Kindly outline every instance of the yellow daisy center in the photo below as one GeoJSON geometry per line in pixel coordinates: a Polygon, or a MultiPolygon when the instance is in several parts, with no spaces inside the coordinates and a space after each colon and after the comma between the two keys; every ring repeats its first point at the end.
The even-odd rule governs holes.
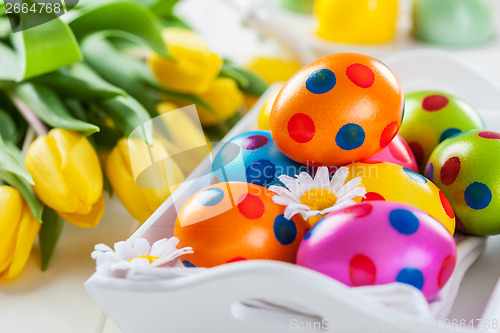
{"type": "Polygon", "coordinates": [[[336,203],[338,199],[336,195],[331,191],[327,189],[312,189],[305,192],[300,199],[301,204],[308,206],[312,210],[322,210],[331,207],[336,203]]]}
{"type": "Polygon", "coordinates": [[[160,258],[156,256],[146,255],[142,255],[140,256],[139,256],[132,258],[127,261],[131,262],[134,259],[143,258],[148,259],[150,264],[153,263],[154,259],[155,260],[160,258]]]}

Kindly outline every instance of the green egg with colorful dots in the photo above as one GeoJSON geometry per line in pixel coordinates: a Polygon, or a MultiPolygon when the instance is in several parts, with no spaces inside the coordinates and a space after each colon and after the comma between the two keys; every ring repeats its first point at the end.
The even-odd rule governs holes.
{"type": "Polygon", "coordinates": [[[405,97],[405,111],[404,120],[399,133],[409,144],[417,160],[420,170],[423,172],[428,159],[435,148],[442,142],[448,138],[465,131],[478,129],[480,130],[484,129],[484,123],[477,111],[469,104],[461,98],[445,93],[434,91],[421,91],[407,94],[405,97]]]}
{"type": "Polygon", "coordinates": [[[475,235],[487,235],[500,234],[500,133],[490,131],[472,130],[448,139],[439,145],[432,154],[426,168],[425,176],[437,185],[449,200],[456,214],[457,229],[475,235]]]}

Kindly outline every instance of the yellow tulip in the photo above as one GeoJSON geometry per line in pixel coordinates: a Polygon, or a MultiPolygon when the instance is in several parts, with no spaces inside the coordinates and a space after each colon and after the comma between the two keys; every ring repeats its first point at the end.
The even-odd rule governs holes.
{"type": "Polygon", "coordinates": [[[211,51],[207,45],[198,35],[191,31],[183,28],[174,27],[163,30],[163,38],[168,47],[173,59],[168,59],[154,53],[149,59],[149,63],[152,70],[159,82],[167,88],[176,91],[186,93],[201,94],[207,91],[218,74],[223,60],[216,54],[211,51]]]}
{"type": "Polygon", "coordinates": [[[33,215],[28,205],[17,189],[8,186],[0,186],[0,277],[3,279],[12,279],[16,277],[21,273],[27,262],[33,245],[40,229],[41,224],[36,219],[33,215]]]}
{"type": "Polygon", "coordinates": [[[255,57],[247,63],[245,67],[251,71],[258,75],[265,81],[269,84],[276,82],[286,81],[298,71],[302,66],[298,62],[291,60],[286,60],[277,58],[263,57],[255,57]]]}
{"type": "Polygon", "coordinates": [[[388,42],[395,36],[398,7],[397,0],[359,0],[355,1],[335,0],[316,0],[314,11],[318,21],[318,27],[317,32],[318,36],[324,39],[336,42],[345,43],[372,44],[388,42]]]}
{"type": "Polygon", "coordinates": [[[97,154],[88,140],[83,136],[75,132],[62,129],[52,129],[48,135],[38,137],[31,145],[26,155],[26,167],[31,174],[35,183],[33,189],[42,202],[53,209],[65,220],[79,227],[86,228],[95,227],[101,219],[104,209],[103,184],[102,173],[97,154]]]}
{"type": "Polygon", "coordinates": [[[161,169],[167,173],[172,175],[175,183],[171,187],[176,188],[183,180],[183,175],[181,170],[172,159],[168,159],[168,155],[157,139],[152,147],[147,147],[144,141],[122,138],[114,148],[110,154],[106,162],[105,171],[115,193],[125,207],[133,217],[142,223],[147,220],[150,216],[171,194],[170,187],[164,178],[162,178],[163,172],[153,172],[149,184],[147,180],[143,183],[150,185],[151,181],[162,185],[161,188],[145,188],[141,182],[139,174],[146,174],[152,165],[149,161],[151,155],[155,161],[161,163],[161,169]],[[135,162],[132,166],[132,158],[135,162]]]}
{"type": "Polygon", "coordinates": [[[227,120],[236,114],[243,105],[244,103],[244,94],[239,90],[235,81],[229,78],[224,78],[218,77],[213,83],[206,93],[199,95],[199,97],[214,109],[218,113],[219,119],[203,107],[197,106],[198,114],[202,125],[207,126],[213,126],[227,120]]]}

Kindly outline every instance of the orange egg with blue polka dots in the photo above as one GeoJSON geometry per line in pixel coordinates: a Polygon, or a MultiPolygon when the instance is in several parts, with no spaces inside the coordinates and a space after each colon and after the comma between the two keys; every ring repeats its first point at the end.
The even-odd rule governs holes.
{"type": "Polygon", "coordinates": [[[294,263],[298,247],[305,233],[307,226],[306,222],[298,215],[289,220],[284,217],[284,206],[273,203],[272,198],[275,194],[262,186],[240,182],[227,182],[211,185],[201,190],[190,197],[179,212],[174,229],[174,234],[180,241],[179,248],[189,246],[193,248],[194,253],[182,256],[181,259],[185,267],[211,267],[236,261],[255,259],[264,259],[277,260],[294,263]]]}
{"type": "Polygon", "coordinates": [[[273,105],[270,118],[270,128],[273,140],[280,150],[290,158],[300,163],[311,165],[340,166],[356,161],[368,159],[389,145],[398,132],[402,121],[404,105],[404,98],[399,81],[388,67],[374,58],[362,54],[352,53],[337,53],[319,59],[305,66],[292,77],[281,89],[273,105]]]}

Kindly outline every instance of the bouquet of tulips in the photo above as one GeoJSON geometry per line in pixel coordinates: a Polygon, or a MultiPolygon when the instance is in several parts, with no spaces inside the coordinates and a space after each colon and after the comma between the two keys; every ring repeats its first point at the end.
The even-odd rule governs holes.
{"type": "MultiPolygon", "coordinates": [[[[21,274],[38,235],[42,258],[42,270],[47,268],[65,221],[82,228],[96,227],[102,217],[105,203],[103,189],[115,194],[134,218],[143,223],[170,194],[170,189],[146,189],[137,185],[132,172],[128,136],[135,129],[153,118],[183,106],[195,104],[201,122],[209,136],[220,137],[240,116],[246,96],[259,96],[268,86],[255,75],[232,64],[210,50],[202,38],[188,28],[173,12],[176,1],[124,1],[114,0],[108,1],[86,0],[65,8],[66,14],[52,17],[43,24],[28,26],[30,12],[6,15],[6,5],[0,5],[0,279],[12,279],[21,274]]],[[[184,135],[183,140],[189,140],[189,131],[194,127],[193,118],[176,120],[176,129],[166,127],[167,134],[184,135]]],[[[154,133],[145,135],[144,143],[161,152],[167,143],[154,139],[154,133]]],[[[178,182],[185,176],[180,168],[173,168],[178,182]]]]}

